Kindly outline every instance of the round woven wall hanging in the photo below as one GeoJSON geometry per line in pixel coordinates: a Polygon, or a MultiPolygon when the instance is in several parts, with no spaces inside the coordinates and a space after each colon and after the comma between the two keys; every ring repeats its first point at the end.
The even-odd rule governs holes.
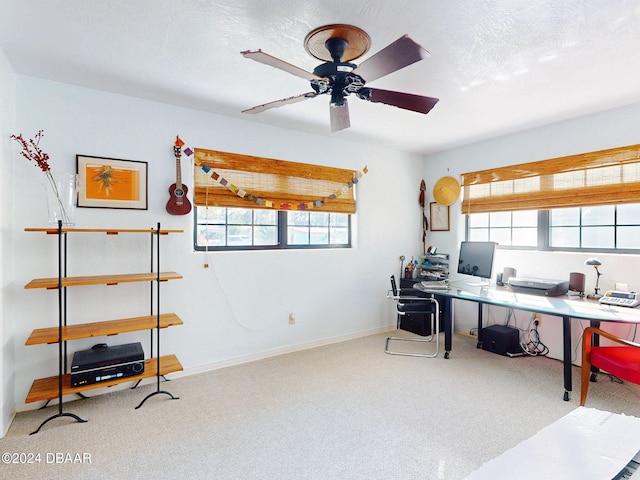
{"type": "Polygon", "coordinates": [[[459,197],[461,188],[458,180],[451,176],[446,176],[439,179],[434,186],[433,191],[433,197],[437,203],[446,206],[452,205],[459,197]]]}

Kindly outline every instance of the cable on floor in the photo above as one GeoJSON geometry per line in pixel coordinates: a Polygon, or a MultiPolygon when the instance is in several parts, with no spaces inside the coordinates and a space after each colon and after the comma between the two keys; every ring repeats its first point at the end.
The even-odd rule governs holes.
{"type": "Polygon", "coordinates": [[[523,338],[520,343],[520,345],[524,353],[533,356],[546,356],[549,352],[548,347],[540,340],[539,333],[537,329],[537,325],[532,321],[528,330],[524,332],[523,338]]]}
{"type": "MultiPolygon", "coordinates": [[[[549,353],[549,349],[540,339],[539,333],[537,329],[538,321],[535,315],[533,315],[530,321],[527,329],[517,328],[520,332],[520,346],[523,352],[524,353],[531,356],[544,356],[549,353]]],[[[507,323],[511,316],[513,316],[514,323],[517,327],[517,319],[515,313],[511,308],[507,316],[507,323]]]]}

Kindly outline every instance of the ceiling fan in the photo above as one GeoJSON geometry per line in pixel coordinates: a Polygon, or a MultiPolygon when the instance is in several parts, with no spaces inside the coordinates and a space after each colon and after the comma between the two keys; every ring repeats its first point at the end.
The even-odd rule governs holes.
{"type": "Polygon", "coordinates": [[[371,41],[369,35],[358,27],[341,24],[318,27],[306,35],[304,42],[305,50],[312,56],[325,62],[316,67],[312,73],[258,50],[251,50],[240,52],[244,57],[276,68],[310,81],[312,91],[260,105],[243,111],[243,113],[259,113],[268,109],[298,102],[324,94],[331,95],[330,108],[331,132],[347,129],[350,125],[347,96],[353,93],[362,100],[390,105],[424,114],[428,113],[440,99],[412,94],[366,87],[365,84],[408,66],[427,57],[430,53],[406,35],[381,50],[358,65],[349,62],[365,54],[370,49],[371,41]]]}

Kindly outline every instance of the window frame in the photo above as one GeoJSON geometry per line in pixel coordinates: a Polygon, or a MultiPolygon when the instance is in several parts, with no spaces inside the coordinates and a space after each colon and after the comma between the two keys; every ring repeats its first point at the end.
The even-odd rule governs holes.
{"type": "MultiPolygon", "coordinates": [[[[346,215],[347,219],[347,227],[348,242],[345,244],[288,244],[287,230],[288,226],[288,213],[291,210],[276,210],[277,245],[258,245],[202,246],[198,245],[198,227],[206,224],[198,221],[198,208],[206,209],[206,206],[195,206],[193,210],[194,216],[193,246],[194,252],[209,252],[214,251],[218,252],[231,251],[259,251],[272,250],[337,249],[352,248],[352,215],[338,212],[317,212],[309,211],[309,213],[325,213],[329,215],[346,215]]],[[[216,207],[219,208],[242,208],[240,207],[216,207]]],[[[259,209],[248,209],[251,210],[261,210],[259,209]]]]}

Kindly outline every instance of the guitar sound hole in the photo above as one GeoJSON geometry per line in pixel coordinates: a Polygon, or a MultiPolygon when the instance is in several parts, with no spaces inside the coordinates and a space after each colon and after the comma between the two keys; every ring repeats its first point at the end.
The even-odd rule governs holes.
{"type": "Polygon", "coordinates": [[[174,195],[177,197],[182,197],[183,195],[183,191],[178,189],[177,188],[174,192],[174,195]]]}

